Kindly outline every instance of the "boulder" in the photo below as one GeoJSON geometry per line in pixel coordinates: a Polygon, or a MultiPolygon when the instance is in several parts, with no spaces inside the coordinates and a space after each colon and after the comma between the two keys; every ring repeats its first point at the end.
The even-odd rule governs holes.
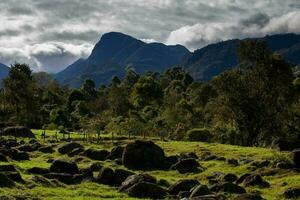
{"type": "Polygon", "coordinates": [[[50,173],[49,169],[38,167],[34,167],[27,169],[27,173],[32,174],[36,174],[41,175],[45,174],[50,173]]]}
{"type": "Polygon", "coordinates": [[[17,172],[17,171],[14,165],[8,164],[10,165],[0,165],[0,172],[17,172]]]}
{"type": "Polygon", "coordinates": [[[0,133],[1,136],[11,136],[25,138],[35,138],[35,136],[29,128],[22,126],[17,126],[13,127],[8,127],[6,128],[1,132],[0,133]]]}
{"type": "Polygon", "coordinates": [[[174,170],[178,170],[181,173],[199,172],[202,171],[199,169],[200,165],[195,159],[191,158],[187,159],[184,159],[177,162],[176,164],[172,165],[170,169],[174,170]]]}
{"type": "Polygon", "coordinates": [[[49,187],[52,186],[51,182],[44,177],[40,176],[32,176],[29,180],[33,181],[33,182],[41,185],[45,187],[49,187]]]}
{"type": "Polygon", "coordinates": [[[10,188],[15,186],[15,183],[9,178],[4,174],[2,173],[0,173],[0,188],[6,187],[10,188]]]}
{"type": "Polygon", "coordinates": [[[292,151],[293,149],[300,148],[300,141],[298,140],[294,140],[280,139],[276,139],[272,141],[271,147],[274,149],[276,149],[280,151],[292,151]]]}
{"type": "Polygon", "coordinates": [[[49,179],[54,179],[60,181],[62,183],[69,185],[74,184],[76,183],[74,178],[73,175],[66,173],[50,173],[43,175],[43,176],[49,179]]]}
{"type": "Polygon", "coordinates": [[[110,153],[108,157],[108,158],[112,160],[120,158],[122,158],[122,157],[125,147],[121,146],[117,146],[113,148],[110,153]]]}
{"type": "Polygon", "coordinates": [[[69,143],[63,144],[58,147],[58,152],[61,154],[67,154],[74,150],[74,149],[79,148],[84,149],[84,147],[80,144],[75,142],[71,142],[69,143]]]}
{"type": "Polygon", "coordinates": [[[196,197],[199,196],[207,195],[211,193],[207,186],[205,185],[201,185],[201,184],[197,186],[196,186],[192,189],[191,190],[190,198],[196,197]]]}
{"type": "Polygon", "coordinates": [[[238,178],[236,182],[237,184],[241,184],[246,178],[247,177],[251,175],[252,174],[247,173],[245,174],[244,174],[238,178]]]}
{"type": "Polygon", "coordinates": [[[234,159],[227,159],[227,163],[230,165],[234,166],[238,166],[239,165],[238,160],[234,159]]]}
{"type": "Polygon", "coordinates": [[[21,183],[24,183],[24,179],[23,181],[21,174],[18,172],[12,172],[8,171],[6,172],[1,172],[1,173],[6,175],[7,177],[13,181],[21,183]]]}
{"type": "Polygon", "coordinates": [[[76,164],[76,163],[63,160],[54,160],[50,167],[50,172],[55,173],[61,173],[74,174],[78,174],[79,170],[77,165],[76,164]]]}
{"type": "Polygon", "coordinates": [[[115,175],[114,171],[111,168],[103,167],[100,171],[97,178],[96,177],[96,182],[101,184],[110,185],[114,185],[115,175]]]}
{"type": "Polygon", "coordinates": [[[6,157],[4,154],[0,153],[0,162],[8,162],[7,158],[6,157]]]}
{"type": "Polygon", "coordinates": [[[135,184],[129,188],[127,190],[128,194],[130,197],[141,198],[160,199],[164,199],[167,194],[165,190],[156,184],[142,181],[135,184]]]}
{"type": "Polygon", "coordinates": [[[95,172],[96,171],[100,171],[101,170],[103,166],[102,163],[98,162],[94,162],[88,167],[92,170],[91,171],[95,172]]]}
{"type": "Polygon", "coordinates": [[[29,160],[30,158],[29,159],[29,154],[26,152],[22,152],[15,150],[14,150],[9,153],[9,157],[14,160],[19,161],[29,160]]]}
{"type": "Polygon", "coordinates": [[[296,149],[294,150],[293,150],[291,154],[292,154],[292,160],[296,167],[296,168],[300,168],[300,149],[296,149]]]}
{"type": "Polygon", "coordinates": [[[185,180],[180,180],[175,183],[176,184],[171,185],[168,189],[168,193],[172,195],[176,195],[181,191],[189,191],[196,186],[200,184],[197,180],[193,179],[183,179],[185,180]]]}
{"type": "Polygon", "coordinates": [[[143,174],[138,174],[132,175],[128,177],[127,178],[124,182],[123,181],[120,187],[119,186],[119,191],[124,191],[131,187],[132,186],[140,182],[142,182],[155,183],[156,185],[157,180],[152,176],[148,174],[142,173],[143,174]]]}
{"type": "Polygon", "coordinates": [[[145,141],[137,140],[126,145],[126,146],[123,153],[122,159],[124,166],[130,169],[141,170],[150,170],[161,169],[165,168],[165,155],[163,149],[151,141],[145,141]]]}
{"type": "Polygon", "coordinates": [[[69,157],[73,157],[77,155],[78,155],[84,151],[84,149],[80,148],[76,148],[74,149],[70,152],[68,154],[69,157]]]}
{"type": "Polygon", "coordinates": [[[248,176],[244,179],[243,184],[244,182],[245,186],[258,186],[263,188],[271,186],[269,184],[269,183],[264,180],[263,179],[260,175],[256,174],[253,174],[248,176]]]}
{"type": "Polygon", "coordinates": [[[135,174],[133,172],[122,169],[117,169],[113,172],[115,173],[114,179],[114,183],[119,186],[119,185],[123,184],[121,183],[123,182],[130,176],[135,174]]]}
{"type": "Polygon", "coordinates": [[[241,194],[235,197],[234,200],[265,200],[258,194],[254,194],[248,193],[250,194],[241,194]]]}
{"type": "Polygon", "coordinates": [[[238,178],[235,174],[229,173],[223,176],[223,181],[226,182],[235,182],[238,178]]]}
{"type": "Polygon", "coordinates": [[[225,200],[227,199],[226,196],[225,196],[221,194],[211,194],[207,195],[204,195],[192,198],[187,199],[189,200],[225,200]]]}
{"type": "Polygon", "coordinates": [[[33,148],[33,146],[29,144],[24,144],[26,145],[22,145],[17,148],[19,151],[28,152],[32,152],[36,150],[37,149],[33,148]]]}
{"type": "Polygon", "coordinates": [[[46,146],[44,147],[40,147],[38,150],[43,153],[49,153],[50,154],[55,152],[52,147],[53,146],[46,146]]]}
{"type": "Polygon", "coordinates": [[[300,198],[300,187],[292,187],[294,188],[289,188],[284,191],[283,196],[288,199],[296,199],[300,198]]]}
{"type": "Polygon", "coordinates": [[[239,194],[246,193],[246,190],[242,187],[230,182],[222,182],[224,183],[220,183],[213,185],[210,189],[211,191],[216,192],[221,192],[230,193],[239,194]]]}
{"type": "Polygon", "coordinates": [[[106,150],[100,150],[90,149],[86,149],[88,150],[84,151],[84,155],[89,158],[93,160],[97,160],[102,161],[106,160],[109,154],[110,153],[106,150]]]}

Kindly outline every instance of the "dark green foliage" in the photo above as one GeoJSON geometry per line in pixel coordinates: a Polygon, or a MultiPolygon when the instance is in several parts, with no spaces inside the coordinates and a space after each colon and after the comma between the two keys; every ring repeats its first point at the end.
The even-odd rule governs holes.
{"type": "Polygon", "coordinates": [[[212,136],[209,130],[205,129],[201,129],[198,128],[190,130],[187,132],[187,139],[190,141],[194,141],[209,142],[212,138],[212,136]]]}

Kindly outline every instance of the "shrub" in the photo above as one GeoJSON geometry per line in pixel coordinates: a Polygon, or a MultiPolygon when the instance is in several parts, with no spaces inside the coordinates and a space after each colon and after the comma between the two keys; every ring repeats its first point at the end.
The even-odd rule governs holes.
{"type": "Polygon", "coordinates": [[[194,141],[209,142],[211,140],[212,136],[209,130],[202,128],[203,129],[195,128],[197,129],[192,129],[187,132],[187,139],[190,141],[194,141]]]}
{"type": "Polygon", "coordinates": [[[1,133],[1,136],[11,136],[25,138],[35,138],[35,136],[31,131],[29,128],[22,126],[17,126],[13,127],[8,127],[4,129],[1,133]]]}

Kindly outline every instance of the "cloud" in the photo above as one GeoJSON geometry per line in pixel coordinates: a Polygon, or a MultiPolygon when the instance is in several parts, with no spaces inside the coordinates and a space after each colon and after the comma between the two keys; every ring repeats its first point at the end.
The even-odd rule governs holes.
{"type": "Polygon", "coordinates": [[[29,63],[37,71],[43,70],[53,72],[57,72],[79,58],[88,56],[93,46],[105,32],[117,31],[129,34],[146,42],[165,42],[169,44],[184,44],[191,50],[200,48],[210,43],[235,38],[255,37],[267,34],[291,32],[299,33],[300,22],[299,13],[300,4],[299,0],[287,0],[283,1],[275,0],[187,0],[132,0],[128,1],[120,0],[63,0],[21,0],[11,0],[7,1],[0,1],[0,62],[10,64],[16,61],[29,63]]]}

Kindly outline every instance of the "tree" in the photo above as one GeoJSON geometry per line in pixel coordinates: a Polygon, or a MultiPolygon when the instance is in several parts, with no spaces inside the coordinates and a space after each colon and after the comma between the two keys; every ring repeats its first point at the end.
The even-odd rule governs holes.
{"type": "Polygon", "coordinates": [[[82,84],[81,90],[84,94],[86,98],[86,99],[91,100],[95,99],[97,97],[97,93],[96,88],[94,81],[90,80],[92,79],[89,79],[85,80],[85,81],[83,85],[82,84]]]}
{"type": "Polygon", "coordinates": [[[34,119],[38,108],[37,104],[36,93],[37,88],[35,83],[32,78],[32,73],[29,66],[25,64],[15,63],[17,64],[12,65],[9,72],[8,77],[4,81],[4,88],[5,98],[8,103],[14,108],[14,115],[17,119],[13,120],[17,123],[28,125],[34,123],[34,119]]]}
{"type": "Polygon", "coordinates": [[[134,85],[133,90],[131,94],[131,99],[133,104],[137,107],[144,107],[153,103],[156,104],[160,104],[163,96],[163,92],[158,82],[151,76],[143,76],[139,78],[138,82],[134,85]]]}

